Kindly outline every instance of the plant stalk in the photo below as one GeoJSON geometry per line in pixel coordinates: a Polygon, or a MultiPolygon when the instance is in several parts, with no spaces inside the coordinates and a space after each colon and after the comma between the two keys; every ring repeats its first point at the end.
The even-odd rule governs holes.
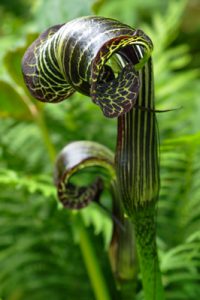
{"type": "Polygon", "coordinates": [[[135,233],[137,250],[145,300],[164,300],[164,294],[159,267],[156,243],[156,224],[155,220],[156,210],[156,204],[158,199],[159,189],[159,170],[158,147],[158,133],[154,108],[154,90],[153,79],[152,62],[150,58],[139,72],[141,86],[137,101],[137,107],[133,108],[127,113],[118,118],[118,132],[116,156],[117,179],[121,198],[126,214],[132,221],[135,227],[135,233]]]}
{"type": "Polygon", "coordinates": [[[144,300],[164,300],[164,292],[161,279],[161,273],[160,273],[158,257],[156,241],[156,232],[155,211],[154,207],[150,207],[144,209],[138,210],[133,221],[135,225],[136,241],[140,266],[142,280],[144,292],[144,300]]]}
{"type": "Polygon", "coordinates": [[[99,261],[94,251],[94,248],[90,240],[88,233],[85,229],[83,221],[80,217],[80,213],[76,218],[75,225],[76,223],[76,233],[78,233],[79,241],[82,254],[85,264],[93,289],[95,296],[97,300],[111,300],[106,284],[104,277],[102,275],[101,270],[99,266],[99,261]]]}
{"type": "Polygon", "coordinates": [[[52,142],[50,137],[49,132],[46,125],[43,114],[42,112],[38,110],[36,115],[35,116],[35,120],[41,133],[43,140],[44,143],[48,153],[50,162],[54,165],[56,157],[56,151],[55,147],[52,142]]]}

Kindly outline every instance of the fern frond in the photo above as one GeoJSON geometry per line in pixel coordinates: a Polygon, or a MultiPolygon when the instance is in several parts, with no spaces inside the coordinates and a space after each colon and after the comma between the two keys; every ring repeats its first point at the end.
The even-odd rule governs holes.
{"type": "Polygon", "coordinates": [[[7,166],[8,168],[22,170],[23,165],[23,171],[32,172],[32,173],[40,171],[45,173],[49,173],[51,171],[51,167],[49,163],[48,155],[46,154],[46,150],[41,134],[37,125],[31,122],[17,122],[13,119],[1,120],[0,132],[1,138],[0,142],[0,146],[2,149],[2,153],[3,159],[5,159],[8,165],[7,166]]]}
{"type": "Polygon", "coordinates": [[[171,249],[162,256],[161,263],[161,268],[164,275],[165,282],[167,293],[167,299],[171,299],[175,300],[182,299],[187,299],[194,300],[199,299],[200,295],[200,291],[199,287],[200,281],[200,274],[199,270],[200,264],[200,244],[199,231],[197,236],[197,234],[190,239],[190,236],[187,241],[181,245],[171,249]]]}
{"type": "Polygon", "coordinates": [[[31,196],[21,190],[15,191],[14,199],[10,190],[4,188],[4,192],[1,193],[0,202],[0,263],[0,283],[0,296],[7,299],[12,299],[16,293],[21,292],[21,299],[25,299],[42,300],[45,293],[51,300],[52,294],[58,299],[77,299],[81,293],[83,299],[93,299],[86,273],[78,247],[73,244],[73,240],[69,216],[64,210],[57,210],[55,200],[51,197],[47,199],[37,194],[31,196]],[[77,288],[77,278],[79,278],[78,289],[77,288]],[[74,261],[76,261],[76,267],[74,267],[74,261]],[[76,282],[76,289],[74,285],[76,282]]]}
{"type": "Polygon", "coordinates": [[[49,197],[51,196],[56,197],[56,192],[55,188],[52,183],[52,179],[51,176],[45,175],[26,176],[15,171],[6,169],[0,169],[0,185],[9,186],[18,189],[25,189],[31,194],[33,194],[39,192],[45,197],[49,197]]]}
{"type": "MultiPolygon", "coordinates": [[[[15,191],[26,191],[30,195],[34,195],[36,194],[42,196],[44,200],[49,201],[48,198],[53,198],[56,205],[56,190],[52,182],[51,176],[45,175],[25,175],[22,173],[15,172],[17,171],[0,168],[0,186],[2,189],[9,188],[15,193],[15,191]]],[[[96,235],[102,234],[103,236],[105,246],[107,249],[111,237],[112,227],[111,215],[96,204],[91,203],[86,210],[81,210],[79,213],[82,217],[86,227],[93,227],[94,233],[96,235]]],[[[12,202],[11,204],[3,202],[0,202],[1,208],[3,215],[5,215],[7,210],[10,210],[10,212],[14,209],[18,213],[24,213],[21,207],[16,201],[15,206],[12,202]]],[[[2,217],[0,221],[1,226],[7,226],[6,220],[2,217]]],[[[57,205],[60,210],[66,210],[58,203],[57,205]]],[[[37,202],[39,207],[40,204],[41,206],[41,202],[37,202]]]]}

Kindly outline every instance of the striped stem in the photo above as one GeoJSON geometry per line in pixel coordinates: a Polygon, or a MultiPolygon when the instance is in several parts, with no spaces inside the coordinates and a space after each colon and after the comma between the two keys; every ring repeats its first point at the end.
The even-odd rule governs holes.
{"type": "Polygon", "coordinates": [[[113,273],[114,275],[117,286],[117,288],[122,299],[135,299],[137,278],[138,272],[138,259],[136,253],[136,248],[134,226],[130,219],[124,216],[124,210],[119,195],[118,188],[115,180],[112,185],[113,211],[113,213],[118,222],[114,222],[113,227],[112,237],[109,249],[109,256],[113,273]]]}
{"type": "Polygon", "coordinates": [[[145,206],[149,203],[156,202],[159,190],[159,171],[158,152],[157,137],[158,135],[156,123],[156,118],[154,110],[154,99],[152,69],[152,62],[150,58],[140,72],[140,78],[141,86],[138,98],[137,107],[119,117],[118,120],[118,133],[116,157],[117,170],[119,183],[125,209],[128,215],[134,214],[137,209],[145,206]]]}
{"type": "Polygon", "coordinates": [[[150,58],[143,68],[139,71],[141,84],[141,87],[138,98],[137,107],[132,109],[127,113],[118,118],[118,133],[116,157],[116,163],[118,182],[122,201],[126,212],[133,222],[135,226],[136,241],[144,291],[145,300],[160,300],[164,299],[164,295],[158,261],[156,241],[155,206],[158,198],[159,186],[159,169],[158,154],[156,117],[154,111],[154,98],[153,83],[152,62],[150,58]]]}

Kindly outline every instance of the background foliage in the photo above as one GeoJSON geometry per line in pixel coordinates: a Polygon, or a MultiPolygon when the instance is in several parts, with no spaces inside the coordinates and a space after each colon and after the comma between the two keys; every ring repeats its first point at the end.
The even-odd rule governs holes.
{"type": "MultiPolygon", "coordinates": [[[[8,300],[79,299],[95,299],[92,290],[79,247],[79,239],[74,229],[75,216],[58,205],[52,177],[55,156],[67,142],[78,140],[92,140],[100,142],[115,150],[116,120],[105,120],[98,108],[92,104],[89,98],[76,94],[65,102],[55,105],[44,105],[31,98],[23,83],[20,67],[21,58],[25,50],[38,33],[53,24],[65,22],[75,17],[90,14],[96,14],[116,18],[130,25],[144,29],[151,37],[154,43],[154,60],[156,95],[156,105],[158,109],[178,109],[171,112],[158,114],[160,132],[161,188],[158,210],[158,242],[165,289],[168,299],[176,300],[180,299],[191,300],[200,299],[200,131],[199,120],[200,116],[199,53],[200,14],[198,1],[165,1],[99,0],[49,1],[39,0],[34,2],[21,0],[13,1],[0,1],[0,16],[3,21],[0,31],[0,210],[0,298],[8,300]]],[[[110,271],[106,251],[111,233],[111,221],[108,215],[94,204],[80,213],[97,252],[107,281],[111,281],[110,271]]],[[[110,202],[108,195],[104,195],[104,201],[109,208],[110,202]]],[[[138,299],[143,299],[138,285],[138,299]]]]}

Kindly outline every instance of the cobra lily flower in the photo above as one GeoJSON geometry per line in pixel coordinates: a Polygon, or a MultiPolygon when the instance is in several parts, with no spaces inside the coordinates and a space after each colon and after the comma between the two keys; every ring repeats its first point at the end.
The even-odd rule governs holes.
{"type": "MultiPolygon", "coordinates": [[[[58,196],[66,208],[83,208],[91,201],[98,198],[103,188],[103,184],[109,177],[111,190],[114,186],[114,200],[118,206],[119,217],[124,225],[126,222],[124,214],[134,226],[139,262],[144,290],[145,300],[164,300],[158,261],[156,244],[155,207],[158,199],[159,187],[159,172],[156,117],[154,106],[154,92],[151,53],[153,47],[150,38],[141,30],[132,28],[115,20],[101,17],[90,16],[73,20],[65,24],[53,26],[40,35],[38,39],[29,47],[23,58],[22,67],[25,82],[32,95],[40,101],[52,103],[63,101],[76,91],[91,97],[92,101],[99,106],[106,118],[118,117],[118,130],[117,145],[115,157],[109,150],[98,144],[90,142],[78,142],[67,145],[59,155],[56,164],[55,180],[58,190],[58,196]],[[77,187],[69,181],[75,172],[92,166],[101,169],[105,168],[103,179],[99,177],[87,187],[77,187]]],[[[116,238],[124,241],[123,233],[112,236],[116,248],[116,238]]],[[[116,259],[113,264],[116,268],[116,259]]],[[[117,246],[117,252],[121,248],[117,246]]],[[[132,238],[129,244],[132,245],[132,238]]]]}

